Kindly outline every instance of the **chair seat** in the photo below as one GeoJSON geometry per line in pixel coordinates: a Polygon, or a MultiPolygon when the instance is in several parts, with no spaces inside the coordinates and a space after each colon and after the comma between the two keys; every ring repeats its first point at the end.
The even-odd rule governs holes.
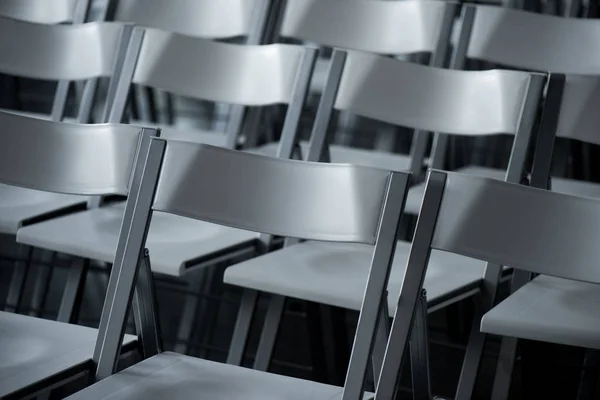
{"type": "MultiPolygon", "coordinates": [[[[332,163],[340,163],[355,164],[365,166],[380,168],[393,171],[407,171],[410,167],[410,156],[373,150],[355,148],[339,145],[330,145],[330,155],[332,163]]],[[[275,156],[279,143],[275,142],[260,147],[260,152],[265,155],[271,156],[275,156]]],[[[303,156],[305,156],[308,149],[308,142],[302,141],[300,144],[303,156]]]]}
{"type": "MultiPolygon", "coordinates": [[[[161,131],[161,137],[165,138],[198,143],[202,143],[215,146],[222,147],[226,147],[226,134],[221,132],[191,127],[173,126],[166,126],[160,125],[161,131]]],[[[132,121],[131,125],[148,126],[153,126],[152,123],[137,121],[132,121]]]]}
{"type": "MultiPolygon", "coordinates": [[[[372,254],[372,247],[367,245],[330,243],[307,241],[240,263],[226,269],[224,279],[226,283],[252,289],[354,310],[360,310],[372,254]]],[[[439,251],[432,251],[424,286],[427,290],[428,299],[431,304],[456,295],[476,290],[483,276],[485,263],[465,257],[439,251]]],[[[410,249],[410,243],[400,241],[397,246],[388,286],[388,302],[390,314],[394,314],[410,249]]]]}
{"type": "MultiPolygon", "coordinates": [[[[195,358],[178,354],[166,352],[150,358],[83,390],[67,399],[72,400],[94,400],[107,399],[116,400],[120,399],[135,400],[185,400],[193,399],[200,400],[327,400],[341,398],[342,388],[328,385],[254,370],[195,358]]],[[[364,398],[371,398],[372,394],[367,394],[364,398]]]]}
{"type": "MultiPolygon", "coordinates": [[[[76,368],[86,368],[86,362],[91,364],[97,333],[96,329],[25,316],[11,313],[0,312],[0,398],[38,383],[58,374],[65,373],[76,368]]],[[[133,344],[136,340],[135,336],[125,335],[124,344],[133,344]]]]}
{"type": "MultiPolygon", "coordinates": [[[[188,263],[203,257],[207,257],[218,251],[247,246],[252,246],[258,237],[257,233],[230,228],[169,214],[154,212],[147,242],[153,272],[179,277],[187,271],[188,263]]],[[[117,203],[94,209],[88,210],[22,228],[17,232],[17,241],[24,244],[110,263],[114,261],[119,233],[124,211],[124,203],[117,203]]]]}
{"type": "Polygon", "coordinates": [[[483,316],[481,324],[481,332],[520,338],[596,349],[600,349],[600,316],[598,312],[600,308],[600,285],[579,282],[546,276],[539,276],[514,293],[483,316]]]}
{"type": "Polygon", "coordinates": [[[52,193],[0,184],[0,233],[7,234],[16,234],[21,225],[28,220],[73,207],[79,205],[83,205],[87,200],[85,197],[52,193]]]}

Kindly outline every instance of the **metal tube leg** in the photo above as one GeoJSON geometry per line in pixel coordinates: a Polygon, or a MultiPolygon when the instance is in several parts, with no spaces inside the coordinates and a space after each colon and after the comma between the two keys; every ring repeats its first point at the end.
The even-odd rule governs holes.
{"type": "Polygon", "coordinates": [[[87,272],[90,263],[90,259],[79,259],[74,261],[69,270],[65,290],[64,290],[58,314],[57,321],[69,323],[76,323],[83,298],[84,289],[87,272]]]}
{"type": "Polygon", "coordinates": [[[410,354],[412,375],[413,387],[413,395],[415,400],[430,400],[431,396],[428,347],[427,322],[427,306],[426,291],[423,290],[420,298],[418,299],[413,319],[410,343],[410,354]]]}
{"type": "Polygon", "coordinates": [[[226,363],[234,365],[241,365],[248,339],[251,325],[258,297],[258,291],[249,289],[245,289],[242,298],[241,303],[236,322],[230,347],[226,363]]]}
{"type": "Polygon", "coordinates": [[[285,306],[285,296],[273,295],[270,300],[257,351],[254,363],[253,369],[264,371],[268,371],[277,337],[285,306]]]}
{"type": "Polygon", "coordinates": [[[491,400],[504,400],[508,399],[513,371],[518,348],[518,338],[506,337],[502,339],[501,348],[499,354],[498,364],[494,381],[491,400]]]}
{"type": "Polygon", "coordinates": [[[18,312],[21,307],[22,299],[24,290],[33,252],[33,248],[25,245],[19,245],[17,253],[17,260],[15,263],[14,270],[11,279],[5,307],[5,311],[14,312],[18,312]]]}
{"type": "Polygon", "coordinates": [[[206,269],[201,271],[197,281],[192,284],[192,293],[187,294],[183,311],[177,335],[177,343],[174,349],[176,353],[187,354],[193,331],[194,325],[202,300],[200,296],[206,275],[206,269]]]}
{"type": "Polygon", "coordinates": [[[142,357],[148,358],[160,353],[162,350],[162,339],[160,331],[153,276],[151,270],[148,250],[146,248],[144,257],[142,258],[137,280],[136,285],[133,302],[133,311],[137,334],[141,341],[142,345],[142,357]]]}
{"type": "Polygon", "coordinates": [[[389,334],[391,328],[389,312],[387,301],[387,292],[380,312],[380,319],[377,326],[371,359],[372,359],[372,366],[374,382],[375,386],[377,384],[385,356],[386,347],[389,334]]]}
{"type": "Polygon", "coordinates": [[[476,310],[473,319],[467,347],[459,382],[456,396],[456,400],[471,400],[477,377],[479,366],[483,353],[487,335],[480,331],[480,322],[483,315],[481,301],[481,296],[477,296],[476,300],[476,310]]]}
{"type": "Polygon", "coordinates": [[[596,350],[587,349],[584,360],[583,370],[578,390],[577,400],[592,400],[598,397],[595,397],[598,385],[597,368],[600,363],[600,352],[596,350]]]}
{"type": "Polygon", "coordinates": [[[48,263],[50,265],[41,265],[37,272],[30,307],[29,316],[41,316],[43,313],[43,307],[52,276],[56,254],[56,252],[44,251],[41,258],[41,263],[44,264],[48,263]]]}

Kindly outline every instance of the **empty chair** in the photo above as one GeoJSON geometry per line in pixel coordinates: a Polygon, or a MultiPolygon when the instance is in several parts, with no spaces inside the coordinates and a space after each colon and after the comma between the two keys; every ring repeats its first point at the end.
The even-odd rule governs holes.
{"type": "MultiPolygon", "coordinates": [[[[437,67],[445,67],[450,36],[459,4],[447,2],[411,0],[407,1],[353,0],[287,0],[282,13],[280,29],[277,33],[280,39],[295,39],[317,44],[324,47],[356,50],[390,56],[430,55],[429,65],[437,67]]],[[[417,158],[399,154],[355,148],[339,145],[330,145],[331,162],[339,162],[365,165],[397,170],[409,169],[416,175],[421,174],[423,165],[418,163],[427,143],[426,131],[415,135],[411,153],[417,158]]],[[[319,91],[323,89],[328,66],[327,59],[319,59],[315,69],[312,88],[319,91]]],[[[267,154],[276,152],[277,144],[273,143],[262,147],[267,154]]],[[[303,141],[299,144],[305,153],[309,144],[303,141]]]]}
{"type": "MultiPolygon", "coordinates": [[[[55,122],[0,112],[0,181],[5,185],[11,185],[56,193],[85,196],[96,195],[126,195],[129,191],[129,183],[140,140],[147,145],[154,131],[133,126],[115,125],[81,125],[55,122]]],[[[27,398],[78,377],[83,373],[89,372],[97,333],[93,329],[4,312],[0,312],[0,398],[27,398]]],[[[135,337],[126,336],[124,351],[135,351],[135,337]]]]}
{"type": "Polygon", "coordinates": [[[250,398],[277,398],[294,399],[317,398],[329,399],[341,396],[345,399],[361,399],[369,354],[391,259],[409,177],[408,173],[395,173],[363,167],[286,160],[198,144],[160,139],[152,142],[140,186],[135,191],[141,194],[136,204],[129,203],[119,240],[121,251],[116,258],[109,285],[110,296],[104,307],[96,355],[98,383],[74,395],[71,399],[99,399],[103,398],[144,399],[168,396],[173,399],[186,399],[200,394],[209,398],[245,399],[250,398]],[[159,211],[268,234],[374,245],[369,277],[364,297],[363,310],[345,388],[265,373],[226,364],[221,364],[172,353],[162,353],[114,375],[115,362],[135,281],[136,272],[146,245],[147,229],[153,212],[159,211]],[[222,172],[218,175],[211,173],[214,169],[222,172]]]}
{"type": "MultiPolygon", "coordinates": [[[[349,52],[345,62],[344,51],[335,50],[330,73],[317,115],[310,141],[308,160],[315,161],[327,158],[326,143],[327,128],[333,109],[344,110],[391,123],[427,131],[442,131],[452,135],[489,135],[501,133],[516,135],[506,179],[513,182],[519,182],[523,170],[534,119],[536,115],[544,79],[543,75],[501,70],[485,71],[459,71],[439,69],[359,52],[349,52]]],[[[256,357],[255,368],[267,369],[284,305],[284,296],[355,310],[360,309],[360,294],[369,273],[363,265],[369,258],[369,246],[332,244],[316,241],[304,241],[228,268],[224,276],[224,282],[246,288],[244,302],[238,316],[238,323],[245,328],[236,330],[229,356],[229,363],[240,363],[250,327],[240,322],[250,320],[255,304],[257,291],[273,294],[270,304],[269,318],[263,329],[263,338],[256,357]]],[[[465,257],[433,252],[429,271],[424,284],[428,291],[429,306],[431,310],[450,304],[476,292],[483,275],[485,265],[479,261],[465,257]]],[[[387,301],[391,316],[394,312],[411,243],[400,241],[397,246],[389,283],[387,301]]]]}
{"type": "MultiPolygon", "coordinates": [[[[242,40],[244,44],[258,45],[262,43],[263,32],[269,15],[268,0],[228,0],[217,2],[209,0],[177,0],[169,3],[167,8],[163,0],[110,0],[108,18],[119,21],[130,22],[142,27],[158,29],[197,38],[216,40],[242,40]]],[[[196,130],[201,133],[212,132],[222,133],[231,124],[236,125],[235,120],[245,117],[246,108],[238,105],[232,109],[227,105],[220,104],[191,102],[187,99],[157,90],[158,88],[146,88],[135,85],[136,108],[139,112],[136,118],[142,121],[159,120],[165,124],[172,125],[171,129],[178,129],[186,131],[196,130]],[[150,101],[164,105],[165,112],[158,112],[158,108],[150,101]],[[190,112],[195,112],[193,121],[185,115],[190,112]],[[176,114],[176,110],[182,114],[180,119],[176,114]],[[220,115],[225,115],[225,121],[221,121],[220,115]],[[211,123],[210,118],[218,117],[211,123]]],[[[138,123],[135,119],[132,123],[138,123]]]]}
{"type": "MultiPolygon", "coordinates": [[[[249,46],[215,42],[152,29],[134,28],[131,46],[111,102],[115,107],[109,117],[110,121],[119,121],[124,113],[127,96],[131,82],[201,99],[246,105],[288,104],[288,114],[284,130],[294,135],[297,126],[316,53],[314,49],[291,45],[249,46]]],[[[153,219],[147,244],[153,254],[153,272],[179,278],[196,268],[200,269],[236,257],[248,257],[264,251],[265,244],[257,233],[184,218],[176,215],[158,212],[153,219]]],[[[126,205],[119,201],[106,203],[87,210],[22,228],[17,235],[17,242],[111,264],[116,254],[119,229],[126,205]]],[[[226,135],[211,133],[200,135],[194,131],[172,130],[168,127],[162,130],[162,137],[215,144],[224,146],[228,145],[226,135]]],[[[228,138],[235,138],[236,130],[232,130],[228,138]]],[[[212,171],[217,177],[221,171],[212,171]]],[[[72,285],[80,285],[79,281],[74,281],[72,285]]]]}
{"type": "MultiPolygon", "coordinates": [[[[117,57],[127,46],[131,30],[114,23],[94,23],[74,25],[52,25],[31,23],[0,17],[0,72],[12,75],[43,80],[60,81],[53,102],[50,118],[57,121],[64,117],[69,81],[87,81],[78,110],[78,120],[83,121],[87,120],[93,101],[94,86],[90,80],[100,77],[111,77],[117,66],[117,57]]],[[[0,185],[0,233],[14,235],[20,227],[31,222],[72,211],[76,207],[82,208],[88,200],[84,197],[65,194],[43,192],[28,188],[0,185]]],[[[13,276],[13,282],[9,296],[9,306],[16,306],[26,271],[19,266],[13,276]]]]}
{"type": "MultiPolygon", "coordinates": [[[[556,126],[550,127],[557,136],[595,144],[599,143],[598,129],[600,122],[595,108],[600,94],[600,59],[597,54],[595,39],[600,32],[600,24],[595,19],[583,20],[536,14],[528,12],[469,4],[463,11],[459,50],[455,55],[456,67],[461,68],[467,58],[487,61],[518,69],[547,71],[567,75],[553,106],[556,126]],[[519,46],[512,45],[518,39],[519,46]],[[535,35],[527,34],[535,30],[535,35]]],[[[474,384],[482,349],[483,335],[473,328],[467,360],[458,389],[459,398],[470,398],[474,384]]],[[[600,197],[600,184],[557,177],[551,177],[549,186],[552,191],[589,197],[600,197]]],[[[504,344],[503,354],[513,354],[500,360],[502,367],[498,369],[497,379],[494,385],[494,398],[507,398],[510,379],[516,346],[514,340],[504,344]],[[511,345],[513,351],[504,351],[511,345]]],[[[442,168],[448,139],[439,134],[433,151],[434,167],[442,168]]],[[[463,173],[498,178],[502,176],[502,171],[478,166],[468,166],[457,170],[463,173]]],[[[417,212],[425,186],[421,185],[414,187],[407,200],[407,212],[417,212]]],[[[518,272],[513,285],[515,290],[528,279],[518,272]]],[[[546,188],[548,182],[542,181],[535,182],[538,187],[546,188]]],[[[484,312],[494,304],[489,302],[480,311],[484,312]]],[[[518,324],[516,317],[513,323],[518,324]]]]}
{"type": "Polygon", "coordinates": [[[509,266],[542,275],[537,278],[496,306],[481,319],[481,330],[490,333],[598,349],[597,333],[600,329],[596,305],[600,294],[597,261],[600,256],[595,240],[600,226],[600,200],[573,196],[503,182],[493,179],[431,170],[415,236],[389,340],[384,364],[375,399],[388,400],[393,398],[404,347],[407,339],[412,314],[427,267],[426,259],[436,250],[477,258],[493,264],[509,266]]]}
{"type": "MultiPolygon", "coordinates": [[[[563,105],[571,109],[565,113],[570,116],[562,122],[557,132],[558,137],[570,137],[580,130],[596,129],[599,125],[595,113],[590,111],[599,93],[600,63],[600,56],[596,50],[596,39],[600,33],[600,21],[592,19],[584,20],[537,14],[530,12],[480,5],[468,5],[463,11],[462,24],[459,51],[455,54],[456,68],[463,68],[466,58],[486,61],[517,69],[541,71],[567,75],[567,82],[575,82],[569,88],[563,105]],[[512,45],[518,41],[519,46],[512,45]]],[[[553,191],[596,197],[600,197],[600,184],[553,177],[551,186],[553,191]]],[[[439,135],[433,151],[436,161],[431,163],[434,168],[444,168],[447,143],[447,137],[439,135]]],[[[411,192],[407,201],[407,212],[417,213],[421,202],[424,186],[418,184],[411,192]]],[[[491,177],[502,177],[502,171],[480,166],[467,166],[457,170],[466,173],[491,177]]]]}

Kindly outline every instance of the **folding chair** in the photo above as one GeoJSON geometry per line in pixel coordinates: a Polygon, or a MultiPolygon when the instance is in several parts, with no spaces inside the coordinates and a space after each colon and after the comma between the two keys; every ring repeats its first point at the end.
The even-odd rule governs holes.
{"type": "MultiPolygon", "coordinates": [[[[144,146],[147,152],[150,137],[155,131],[132,126],[118,125],[81,125],[55,122],[0,112],[0,155],[0,180],[3,184],[73,195],[90,196],[115,194],[126,195],[129,191],[129,184],[139,145],[144,146]]],[[[30,317],[12,313],[0,312],[0,396],[4,399],[20,399],[36,396],[89,373],[97,333],[94,329],[30,317]]],[[[129,352],[136,350],[136,337],[125,336],[122,351],[129,352]]]]}
{"type": "MultiPolygon", "coordinates": [[[[459,5],[451,2],[427,1],[317,0],[287,0],[283,8],[280,26],[276,33],[280,40],[299,40],[316,44],[329,48],[337,48],[362,51],[389,56],[399,56],[430,55],[429,66],[446,67],[449,45],[449,41],[454,24],[455,18],[459,11],[459,5]]],[[[359,164],[395,170],[410,170],[417,180],[423,173],[422,158],[427,148],[429,137],[428,132],[415,132],[410,156],[381,151],[354,148],[331,143],[330,152],[332,162],[359,164]]],[[[324,87],[329,61],[321,57],[316,65],[311,87],[313,92],[321,92],[324,87]]],[[[265,154],[274,154],[278,143],[271,143],[262,147],[265,154]]],[[[300,141],[300,147],[305,155],[308,148],[307,141],[300,141]]]]}
{"type": "Polygon", "coordinates": [[[362,385],[391,260],[409,174],[345,165],[320,164],[280,159],[193,143],[170,140],[154,140],[150,146],[141,182],[134,190],[138,194],[136,202],[129,200],[119,239],[120,251],[115,259],[109,286],[109,300],[105,303],[96,350],[96,377],[100,382],[70,398],[89,400],[99,398],[149,399],[154,397],[187,398],[201,393],[208,398],[274,398],[297,399],[309,397],[329,399],[342,395],[344,400],[363,398],[362,385]],[[158,354],[120,373],[113,374],[138,269],[145,251],[148,229],[154,211],[160,211],[246,230],[260,231],[268,234],[375,245],[370,276],[365,292],[360,325],[348,374],[349,379],[344,388],[271,374],[171,353],[158,354]],[[210,172],[215,170],[221,171],[218,175],[210,172]]]}
{"type": "Polygon", "coordinates": [[[404,349],[411,325],[411,320],[420,292],[427,268],[427,262],[433,251],[442,251],[477,258],[493,264],[509,266],[541,275],[498,305],[483,318],[480,329],[484,332],[587,347],[598,349],[600,345],[595,334],[600,328],[596,304],[599,294],[600,276],[597,269],[598,247],[593,240],[597,235],[600,224],[600,202],[594,199],[556,193],[488,178],[432,170],[429,177],[422,208],[392,328],[375,399],[388,400],[393,398],[404,349]]]}
{"type": "MultiPolygon", "coordinates": [[[[59,81],[49,118],[55,121],[61,120],[64,116],[69,85],[70,81],[86,81],[81,101],[79,105],[77,120],[84,121],[88,119],[94,101],[95,77],[110,77],[118,68],[118,59],[124,55],[132,29],[119,24],[109,23],[96,23],[73,25],[52,25],[31,23],[4,18],[0,18],[0,53],[4,55],[0,60],[0,72],[12,75],[47,80],[59,81]]],[[[68,194],[49,193],[28,188],[0,185],[0,234],[16,235],[19,228],[28,224],[84,208],[87,198],[68,194]]],[[[10,309],[17,308],[27,273],[27,266],[17,265],[13,276],[7,303],[10,309]]],[[[21,246],[18,259],[24,259],[31,250],[26,246],[21,246]]]]}
{"type": "MultiPolygon", "coordinates": [[[[171,2],[165,9],[163,0],[110,0],[106,18],[112,20],[130,22],[142,27],[158,29],[197,38],[216,40],[243,40],[244,44],[256,45],[263,44],[262,37],[269,18],[269,0],[228,0],[216,2],[209,0],[178,0],[171,2]]],[[[220,134],[227,129],[228,122],[244,118],[247,112],[246,107],[238,106],[231,108],[225,104],[200,103],[208,118],[222,115],[227,116],[225,123],[217,120],[202,129],[197,121],[188,121],[184,118],[178,119],[174,109],[180,110],[183,118],[191,106],[197,108],[197,101],[192,105],[185,99],[173,98],[172,93],[165,93],[154,88],[136,86],[134,92],[138,113],[137,118],[141,121],[159,120],[161,122],[186,131],[198,130],[202,132],[213,131],[220,134]],[[156,106],[160,101],[166,109],[166,113],[159,113],[156,106]],[[166,114],[168,118],[159,118],[166,114]]],[[[139,121],[131,121],[136,125],[139,121]]],[[[203,119],[198,115],[198,119],[203,119]]]]}
{"type": "MultiPolygon", "coordinates": [[[[109,121],[120,121],[123,115],[130,83],[160,88],[170,92],[211,101],[260,106],[277,103],[289,105],[284,131],[295,132],[303,105],[316,54],[315,50],[291,45],[249,46],[221,43],[170,33],[154,29],[134,28],[131,45],[112,102],[116,106],[109,121]],[[187,60],[176,63],[172,60],[187,60]]],[[[157,213],[150,229],[148,245],[154,255],[153,272],[180,279],[194,270],[201,272],[207,267],[234,259],[250,257],[269,249],[269,239],[261,240],[260,235],[256,233],[188,219],[166,213],[157,213]]],[[[112,264],[117,250],[118,232],[125,208],[124,203],[119,201],[100,205],[78,213],[22,228],[18,231],[17,240],[21,243],[112,264]]],[[[204,133],[166,128],[162,130],[165,137],[230,146],[234,145],[241,121],[235,126],[231,125],[229,134],[204,133]]],[[[180,338],[188,339],[192,331],[192,322],[197,315],[198,300],[196,296],[185,306],[184,314],[186,323],[182,323],[180,338]]],[[[77,318],[73,313],[68,313],[69,318],[77,318]]],[[[185,346],[177,349],[185,352],[185,346]]],[[[75,279],[73,285],[80,285],[75,279]]]]}
{"type": "MultiPolygon", "coordinates": [[[[327,158],[327,128],[333,109],[343,110],[400,125],[427,131],[439,129],[452,135],[488,135],[503,132],[516,135],[506,179],[512,182],[520,182],[544,80],[542,75],[511,71],[456,71],[439,69],[358,52],[350,52],[345,62],[345,52],[336,49],[333,56],[329,77],[314,125],[309,147],[309,162],[327,158]]],[[[283,310],[285,296],[353,310],[360,309],[360,292],[367,278],[367,271],[362,265],[369,256],[369,247],[356,245],[338,245],[314,241],[306,241],[302,243],[289,242],[287,247],[228,268],[224,276],[224,282],[245,288],[244,302],[238,315],[238,325],[231,345],[228,362],[236,364],[241,361],[250,329],[244,322],[252,319],[257,292],[273,293],[255,360],[255,368],[264,370],[268,368],[283,310]]],[[[432,256],[430,270],[425,282],[429,310],[434,311],[475,294],[483,276],[485,264],[473,259],[436,252],[432,256]]],[[[409,242],[399,241],[388,286],[389,316],[394,313],[410,246],[409,242]]]]}
{"type": "MultiPolygon", "coordinates": [[[[570,138],[589,143],[598,143],[597,128],[600,124],[595,108],[600,94],[598,87],[599,82],[600,60],[595,49],[595,39],[600,33],[600,24],[594,20],[582,20],[537,14],[529,12],[478,5],[468,5],[463,10],[460,44],[455,55],[456,68],[461,68],[467,58],[487,61],[518,69],[548,71],[557,74],[566,74],[564,85],[555,101],[553,113],[557,116],[557,126],[551,127],[557,137],[570,138]],[[518,40],[519,46],[511,45],[518,40]],[[527,34],[535,30],[535,35],[527,34]]],[[[507,398],[517,345],[516,340],[508,339],[503,342],[500,364],[494,386],[494,398],[507,398]]],[[[552,191],[589,197],[600,197],[600,184],[557,177],[551,177],[550,186],[552,191]]],[[[470,371],[461,379],[458,392],[460,398],[470,398],[481,353],[479,348],[471,360],[470,371]]],[[[443,167],[447,144],[447,137],[437,135],[432,166],[438,168],[443,167]]],[[[469,166],[456,170],[462,173],[498,178],[502,176],[501,171],[479,166],[469,166]]],[[[408,195],[406,212],[417,212],[425,186],[417,185],[408,195]]],[[[511,290],[515,290],[529,280],[528,274],[516,271],[511,290]]],[[[475,337],[482,334],[473,329],[470,343],[474,343],[475,337]]],[[[546,188],[547,182],[537,182],[536,186],[546,188]]]]}
{"type": "MultiPolygon", "coordinates": [[[[596,51],[596,39],[600,33],[600,21],[576,19],[545,15],[511,9],[479,5],[466,5],[463,11],[461,32],[454,58],[454,67],[462,70],[467,59],[481,60],[520,70],[548,71],[554,74],[580,75],[569,79],[581,80],[588,75],[587,85],[596,85],[591,76],[598,77],[600,73],[600,56],[596,51]],[[513,46],[517,41],[520,46],[513,46]]],[[[564,193],[600,197],[600,184],[552,177],[552,190],[564,193]]],[[[448,142],[447,136],[437,134],[432,152],[432,168],[444,168],[448,142]]],[[[502,171],[480,166],[467,166],[456,170],[462,173],[498,178],[502,177],[502,171]]],[[[422,184],[414,187],[408,197],[406,212],[414,214],[418,212],[424,189],[422,184]]],[[[591,86],[586,91],[590,96],[595,94],[591,86]]],[[[585,104],[585,96],[581,95],[579,104],[585,104]]],[[[576,122],[578,118],[574,117],[569,122],[576,122]]],[[[580,88],[585,88],[585,84],[580,84],[580,88]]]]}

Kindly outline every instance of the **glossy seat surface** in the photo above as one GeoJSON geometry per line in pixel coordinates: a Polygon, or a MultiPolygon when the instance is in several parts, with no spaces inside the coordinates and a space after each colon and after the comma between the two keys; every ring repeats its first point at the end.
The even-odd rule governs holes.
{"type": "MultiPolygon", "coordinates": [[[[4,396],[76,367],[79,367],[91,361],[97,334],[95,329],[4,312],[0,312],[0,398],[4,396]]],[[[126,334],[124,343],[133,343],[137,338],[126,334]]]]}
{"type": "Polygon", "coordinates": [[[482,332],[506,336],[596,349],[600,349],[600,320],[597,315],[600,307],[600,285],[569,280],[542,275],[527,284],[491,310],[482,318],[481,327],[482,332]]]}
{"type": "MultiPolygon", "coordinates": [[[[223,281],[230,284],[353,310],[360,310],[363,295],[368,276],[372,247],[367,245],[329,243],[312,241],[306,241],[227,268],[223,281]]],[[[434,251],[431,256],[424,286],[427,290],[428,301],[433,302],[454,292],[477,286],[483,276],[485,263],[469,258],[438,251],[434,251]]],[[[401,285],[410,249],[410,243],[400,241],[397,246],[388,286],[388,304],[391,315],[395,312],[401,285]]]]}
{"type": "Polygon", "coordinates": [[[18,230],[24,222],[30,219],[59,211],[75,206],[85,204],[86,198],[79,196],[52,193],[0,184],[0,233],[9,234],[16,234],[18,230]]]}
{"type": "MultiPolygon", "coordinates": [[[[152,220],[147,245],[150,251],[152,270],[166,275],[179,276],[185,272],[187,262],[201,257],[208,256],[214,252],[242,245],[251,246],[258,237],[257,233],[212,224],[160,212],[156,212],[152,220]]],[[[114,261],[119,233],[124,211],[124,203],[118,203],[73,214],[22,228],[18,232],[16,240],[20,243],[110,263],[114,261]]]]}
{"type": "MultiPolygon", "coordinates": [[[[178,354],[166,352],[153,357],[108,378],[68,398],[72,400],[116,400],[120,399],[137,400],[161,400],[167,398],[171,400],[188,399],[227,400],[330,400],[341,398],[342,387],[333,386],[254,370],[195,358],[178,354]]],[[[364,399],[372,398],[372,394],[365,394],[364,399]]]]}

